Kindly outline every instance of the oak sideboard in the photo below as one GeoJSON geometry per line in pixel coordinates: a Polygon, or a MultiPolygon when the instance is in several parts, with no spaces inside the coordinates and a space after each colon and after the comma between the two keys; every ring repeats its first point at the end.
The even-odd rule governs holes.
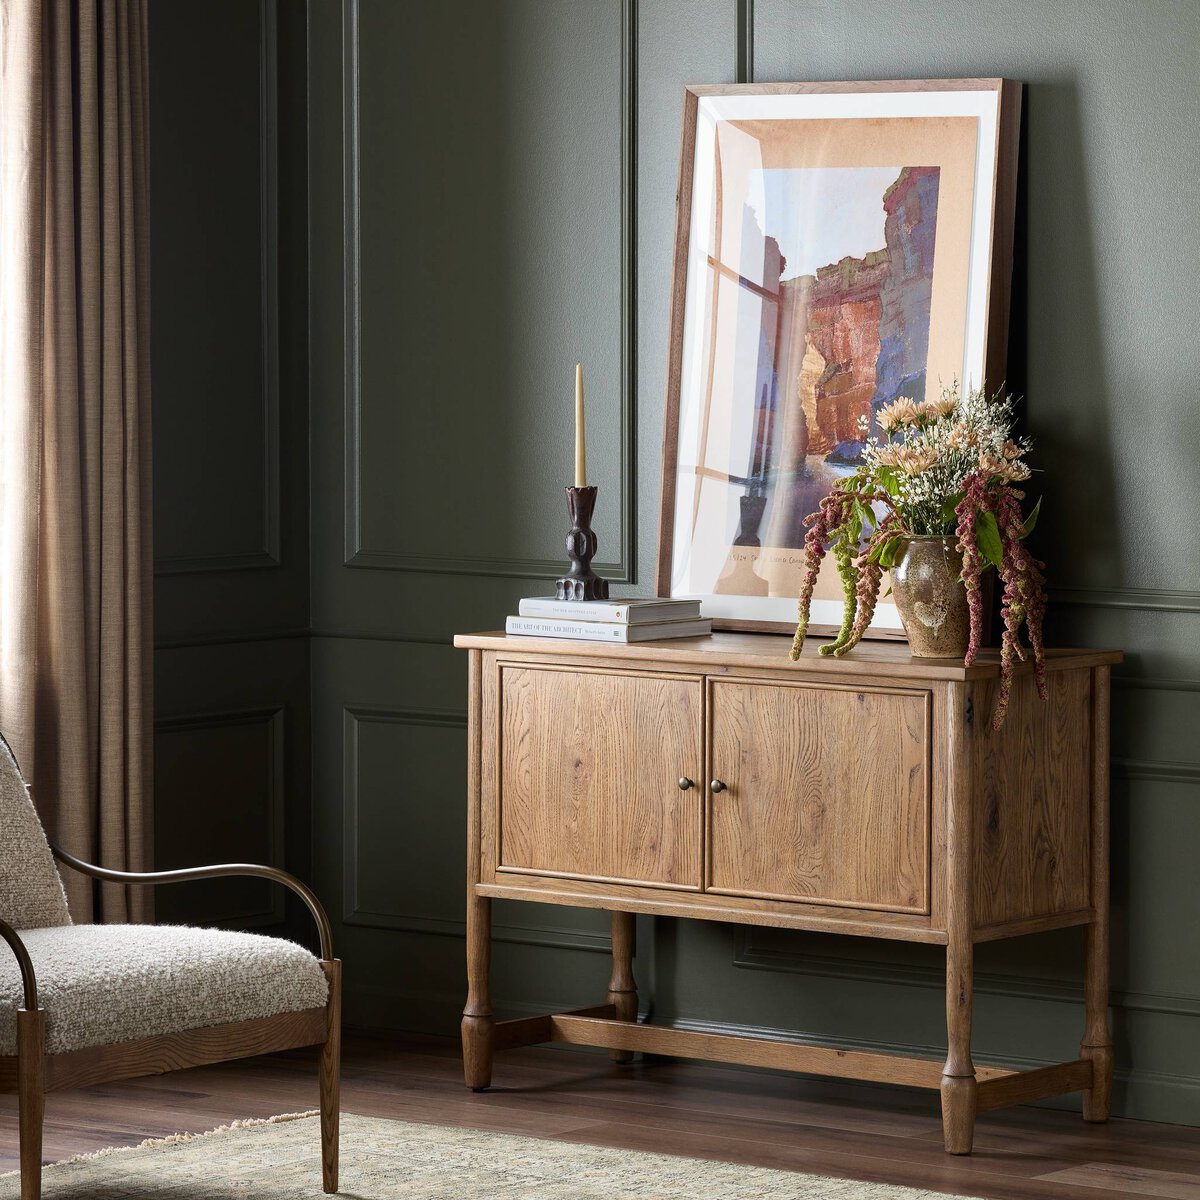
{"type": "Polygon", "coordinates": [[[640,1051],[938,1089],[947,1152],[969,1154],[977,1111],[1073,1092],[1082,1092],[1084,1118],[1102,1122],[1108,1115],[1113,1063],[1108,1014],[1109,960],[1108,804],[1110,667],[1122,659],[1118,651],[1064,650],[1048,652],[1048,700],[1039,700],[1029,665],[1019,666],[1006,724],[998,734],[989,728],[1000,672],[994,651],[969,668],[953,660],[914,659],[902,643],[863,643],[842,660],[819,656],[812,642],[796,664],[788,660],[789,638],[749,633],[627,645],[485,635],[459,635],[454,644],[469,651],[467,998],[462,1024],[465,1082],[476,1091],[490,1086],[494,1051],[545,1041],[606,1047],[619,1062],[640,1051]],[[943,1060],[640,1025],[632,964],[635,913],[811,930],[945,945],[947,1057],[943,1060]],[[1078,1058],[1036,1070],[1014,1071],[971,1061],[974,944],[1069,926],[1084,929],[1085,1024],[1078,1058]],[[611,911],[612,971],[606,1002],[594,1008],[497,1022],[489,993],[491,901],[498,897],[611,911]]]}

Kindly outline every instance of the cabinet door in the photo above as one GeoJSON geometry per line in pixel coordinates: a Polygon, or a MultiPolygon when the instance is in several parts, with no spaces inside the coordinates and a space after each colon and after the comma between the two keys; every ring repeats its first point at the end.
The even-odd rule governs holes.
{"type": "Polygon", "coordinates": [[[929,867],[928,693],[725,681],[712,682],[712,776],[725,786],[711,793],[710,889],[718,892],[912,913],[928,913],[929,867]]]}
{"type": "Polygon", "coordinates": [[[624,674],[510,665],[502,668],[499,764],[499,870],[649,884],[698,890],[701,885],[703,799],[701,735],[702,681],[698,678],[624,674]],[[679,786],[680,778],[695,781],[686,791],[679,786]]]}

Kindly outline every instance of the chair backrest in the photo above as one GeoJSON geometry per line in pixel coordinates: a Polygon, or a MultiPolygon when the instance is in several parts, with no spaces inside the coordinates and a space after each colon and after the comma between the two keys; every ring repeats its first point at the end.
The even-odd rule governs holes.
{"type": "Polygon", "coordinates": [[[17,762],[6,740],[0,734],[0,918],[17,930],[71,924],[65,893],[44,832],[17,762]]]}

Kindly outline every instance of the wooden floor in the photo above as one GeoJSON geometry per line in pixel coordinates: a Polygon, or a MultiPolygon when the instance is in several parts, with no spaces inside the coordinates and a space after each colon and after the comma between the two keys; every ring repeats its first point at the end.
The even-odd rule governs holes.
{"type": "MultiPolygon", "coordinates": [[[[347,1041],[343,1101],[347,1112],[699,1157],[925,1188],[969,1197],[1115,1200],[1119,1197],[1200,1200],[1200,1129],[1117,1120],[1105,1126],[1086,1126],[1077,1115],[1026,1107],[986,1113],[978,1122],[975,1155],[960,1160],[944,1155],[935,1095],[911,1090],[810,1080],[767,1073],[665,1061],[616,1067],[596,1054],[549,1048],[525,1049],[500,1056],[493,1091],[475,1096],[462,1087],[457,1047],[448,1041],[359,1037],[347,1041]]],[[[199,1132],[236,1118],[261,1117],[315,1107],[316,1087],[312,1054],[296,1053],[49,1096],[45,1152],[49,1160],[181,1131],[199,1132]]],[[[17,1166],[17,1134],[13,1097],[0,1098],[0,1172],[17,1166]]]]}

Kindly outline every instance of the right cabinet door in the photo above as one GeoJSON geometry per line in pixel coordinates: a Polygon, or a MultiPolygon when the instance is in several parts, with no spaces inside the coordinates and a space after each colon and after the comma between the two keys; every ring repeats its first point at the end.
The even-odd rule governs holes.
{"type": "Polygon", "coordinates": [[[710,683],[711,761],[708,890],[714,892],[909,913],[929,912],[930,783],[929,778],[929,693],[919,691],[776,684],[715,679],[710,683]]]}

